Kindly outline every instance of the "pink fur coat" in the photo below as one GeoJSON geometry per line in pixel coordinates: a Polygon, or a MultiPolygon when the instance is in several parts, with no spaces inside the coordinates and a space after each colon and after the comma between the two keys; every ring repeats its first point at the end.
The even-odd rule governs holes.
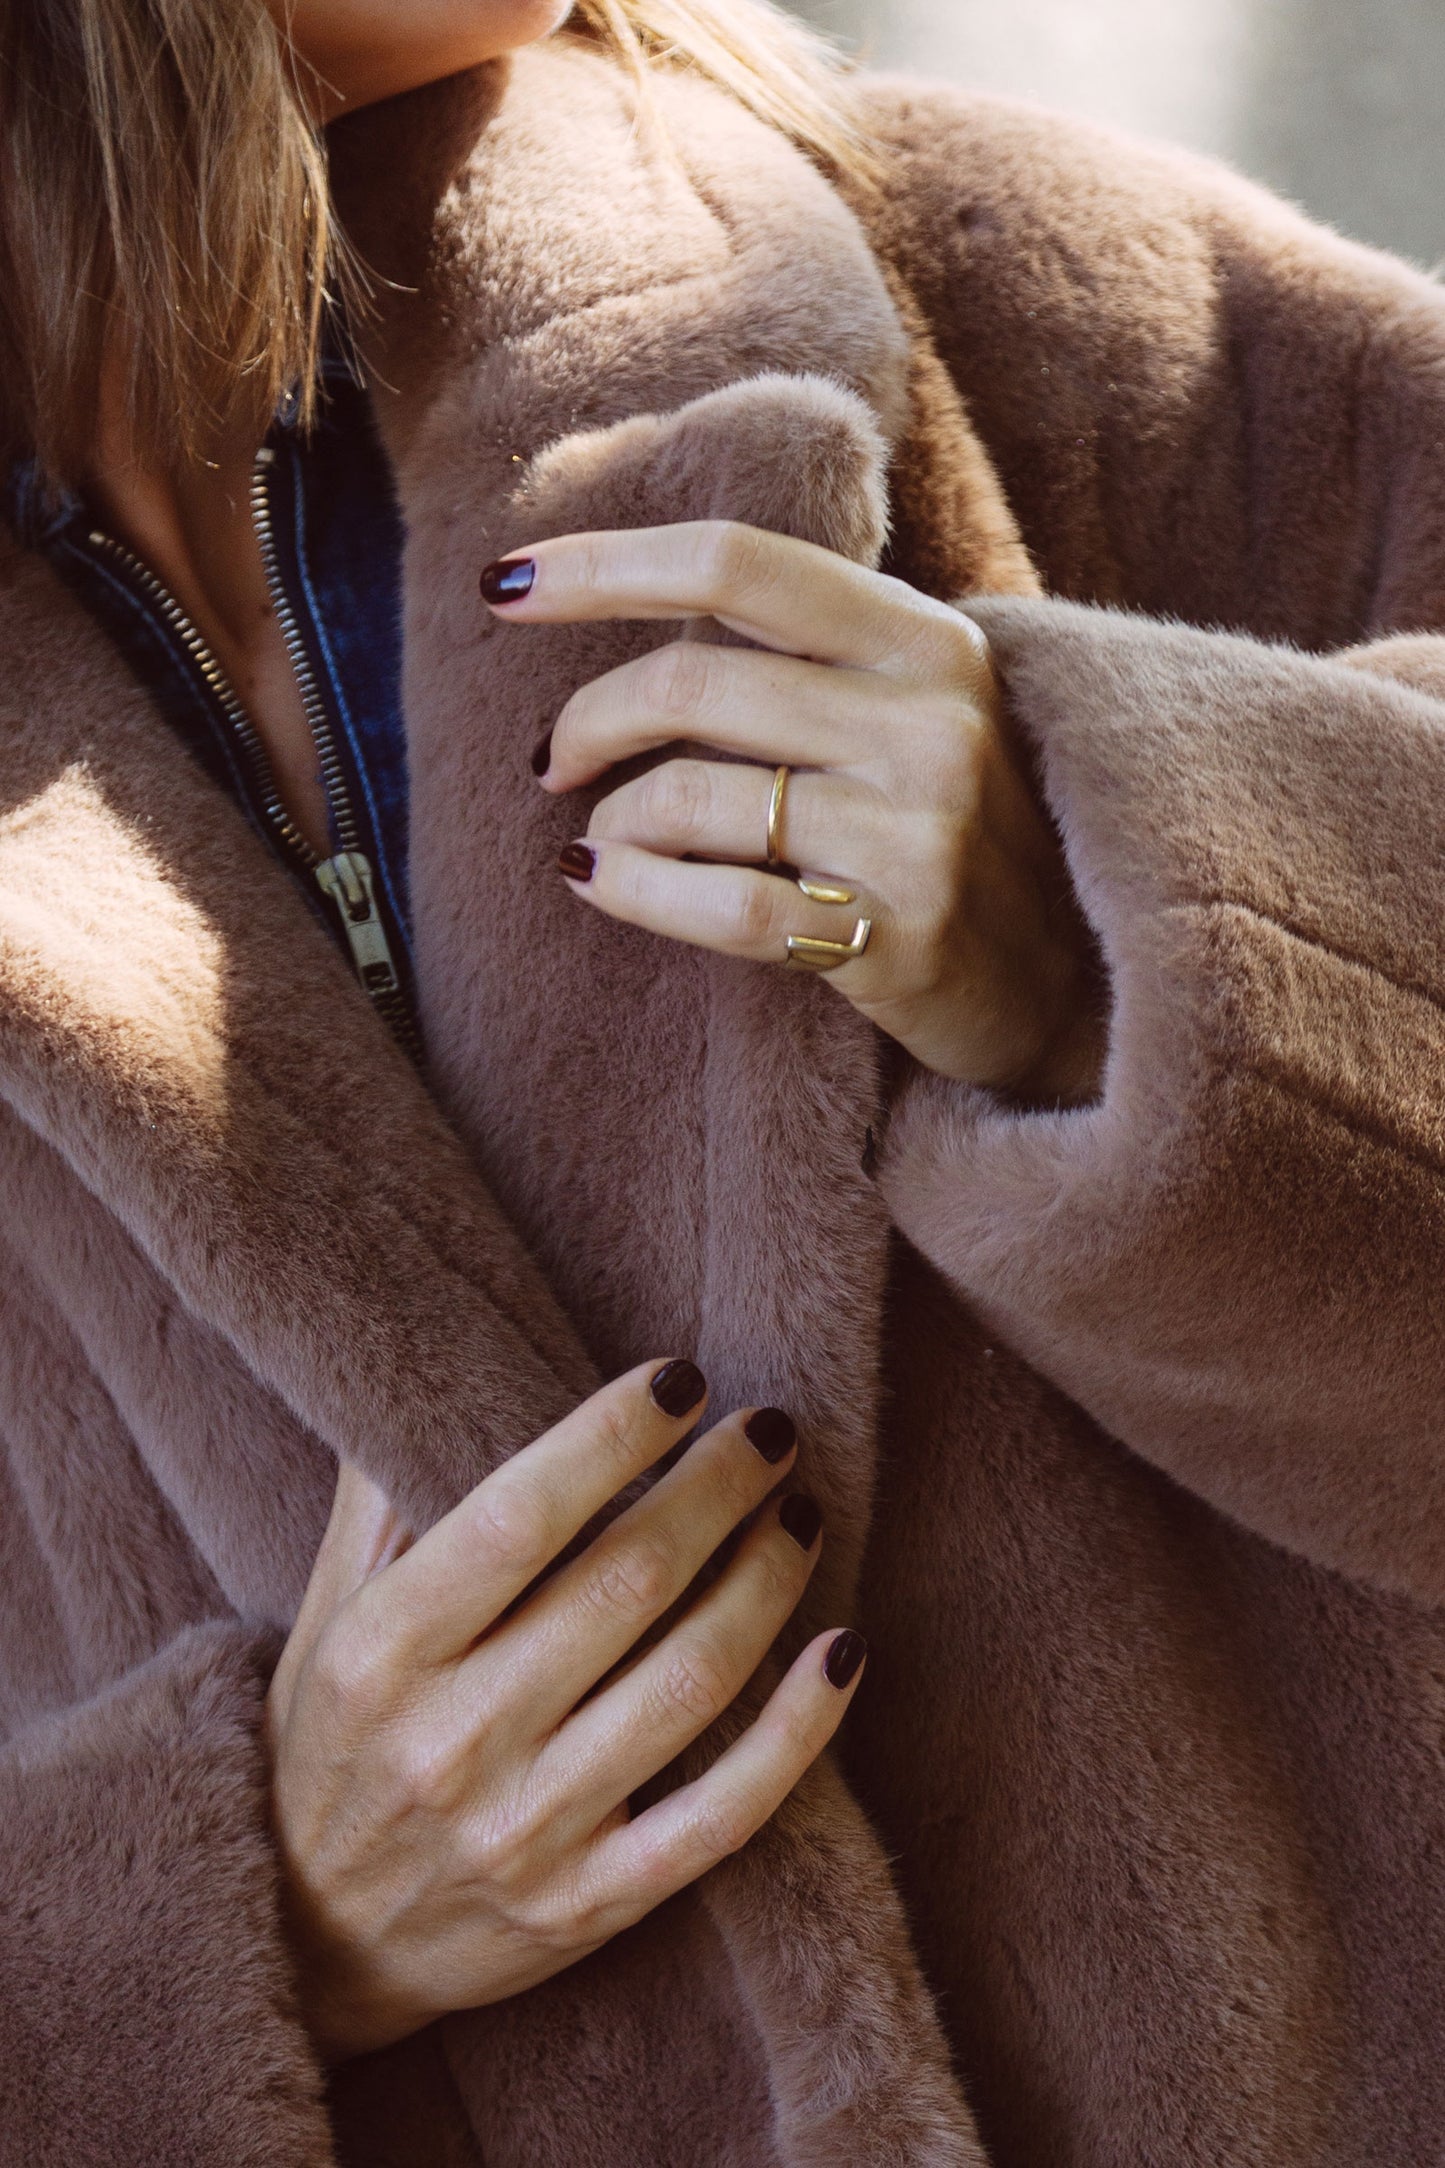
{"type": "Polygon", "coordinates": [[[1212,170],[1024,112],[910,85],[871,91],[888,163],[881,194],[850,208],[787,146],[702,86],[663,86],[672,157],[632,133],[626,82],[602,60],[557,46],[347,123],[335,147],[342,201],[385,292],[371,358],[408,524],[406,660],[421,991],[434,1097],[392,1047],[293,888],[42,565],[0,543],[0,2151],[12,2168],[1021,2168],[1416,2168],[1441,2157],[1445,2080],[1445,638],[1445,293],[1212,170]],[[268,1667],[305,1583],[341,1456],[361,1462],[424,1525],[608,1372],[674,1350],[704,1364],[718,1404],[776,1399],[796,1412],[830,1540],[798,1628],[855,1616],[876,1654],[842,1751],[726,1871],[550,1986],[324,2077],[297,2016],[277,1902],[258,1721],[268,1667]],[[1014,1106],[906,1069],[826,985],[716,960],[580,911],[550,868],[577,815],[535,790],[527,756],[568,692],[654,637],[631,626],[511,633],[475,602],[482,562],[548,532],[710,514],[784,527],[974,601],[1100,948],[1111,1030],[1098,1097],[1070,1112],[1014,1106]]]}

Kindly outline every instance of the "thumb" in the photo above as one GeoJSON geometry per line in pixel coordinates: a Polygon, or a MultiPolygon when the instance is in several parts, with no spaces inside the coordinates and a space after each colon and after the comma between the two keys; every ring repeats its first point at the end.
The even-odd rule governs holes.
{"type": "Polygon", "coordinates": [[[352,1462],[342,1461],[339,1468],[331,1513],[295,1623],[276,1667],[268,1697],[268,1717],[272,1726],[284,1725],[296,1679],[324,1629],[346,1601],[360,1587],[410,1547],[414,1534],[400,1521],[386,1492],[352,1462]]]}

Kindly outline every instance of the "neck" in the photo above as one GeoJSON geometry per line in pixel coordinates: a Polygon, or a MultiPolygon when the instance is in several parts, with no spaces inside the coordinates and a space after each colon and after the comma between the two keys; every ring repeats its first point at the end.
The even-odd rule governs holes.
{"type": "Polygon", "coordinates": [[[140,452],[131,426],[119,367],[109,360],[104,374],[96,455],[88,483],[90,499],[113,534],[142,560],[176,599],[213,651],[265,744],[284,803],[313,847],[325,852],[329,825],[311,735],[274,611],[251,513],[251,479],[257,445],[249,432],[218,433],[203,455],[168,467],[140,452]]]}

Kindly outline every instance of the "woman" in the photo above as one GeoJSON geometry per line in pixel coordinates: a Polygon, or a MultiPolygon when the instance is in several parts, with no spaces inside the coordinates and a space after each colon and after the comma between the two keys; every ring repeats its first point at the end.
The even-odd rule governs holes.
{"type": "Polygon", "coordinates": [[[744,3],[599,7],[564,30],[558,0],[277,0],[6,0],[4,63],[4,806],[0,821],[4,1500],[0,2160],[368,2164],[1420,2162],[1441,2128],[1441,1247],[1439,820],[1445,692],[1445,300],[1428,280],[1335,240],[1211,169],[915,85],[843,84],[801,36],[744,3]],[[322,350],[328,274],[349,297],[322,350]]]}

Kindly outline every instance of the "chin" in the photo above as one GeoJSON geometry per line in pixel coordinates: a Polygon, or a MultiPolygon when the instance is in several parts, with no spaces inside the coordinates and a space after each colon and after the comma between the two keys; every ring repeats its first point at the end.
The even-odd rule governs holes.
{"type": "Polygon", "coordinates": [[[575,0],[496,0],[495,9],[498,24],[499,50],[513,50],[544,39],[558,31],[574,12],[575,0]]]}

